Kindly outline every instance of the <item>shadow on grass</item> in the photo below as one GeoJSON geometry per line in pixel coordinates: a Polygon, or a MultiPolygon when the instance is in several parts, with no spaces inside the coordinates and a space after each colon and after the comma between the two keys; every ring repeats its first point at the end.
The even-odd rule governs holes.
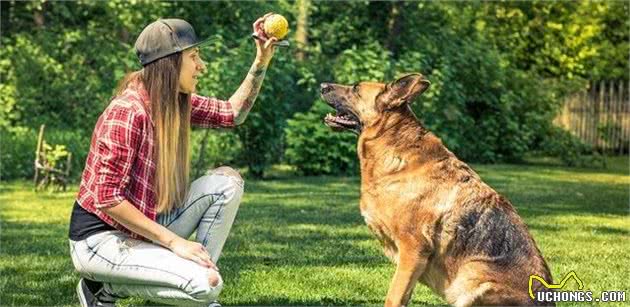
{"type": "MultiPolygon", "coordinates": [[[[628,215],[627,199],[629,195],[626,184],[611,184],[595,182],[576,182],[572,180],[553,180],[552,184],[547,180],[537,180],[523,175],[518,178],[514,178],[507,176],[482,176],[491,178],[484,180],[502,194],[509,197],[514,206],[518,209],[519,213],[527,217],[534,217],[538,215],[600,214],[628,215]]],[[[307,179],[297,178],[285,180],[291,182],[290,187],[274,186],[271,182],[266,184],[257,182],[248,186],[246,193],[256,194],[256,199],[252,201],[260,205],[274,206],[273,210],[282,211],[285,206],[279,206],[284,202],[288,201],[300,203],[296,206],[306,210],[313,210],[314,215],[310,217],[304,217],[295,212],[289,213],[279,213],[285,217],[298,218],[305,222],[328,224],[345,224],[350,221],[362,223],[358,206],[360,197],[358,179],[348,179],[341,182],[335,178],[323,179],[319,177],[307,179]],[[353,214],[359,218],[352,218],[353,214]],[[309,184],[304,183],[308,179],[309,184]]],[[[286,208],[291,210],[296,209],[291,202],[291,208],[286,208]]]]}
{"type": "Polygon", "coordinates": [[[10,222],[3,221],[2,226],[2,242],[3,244],[1,254],[11,256],[32,256],[67,255],[69,261],[68,229],[67,225],[60,224],[38,223],[26,223],[10,222]]]}
{"type": "MultiPolygon", "coordinates": [[[[508,196],[521,215],[526,218],[548,215],[562,216],[567,215],[612,215],[623,216],[628,215],[628,208],[626,204],[628,196],[627,185],[618,185],[613,187],[609,184],[601,183],[577,183],[569,181],[555,182],[553,187],[545,183],[535,184],[519,184],[511,185],[504,194],[508,196]]],[[[496,188],[500,190],[504,188],[496,188]]]]}
{"type": "MultiPolygon", "coordinates": [[[[226,255],[225,263],[234,263],[247,267],[263,264],[276,266],[285,264],[307,266],[363,265],[386,262],[379,249],[373,248],[375,240],[365,226],[358,207],[359,200],[358,179],[352,178],[341,181],[337,178],[321,178],[297,179],[257,183],[248,185],[249,198],[240,212],[232,235],[227,246],[243,252],[226,255]],[[297,225],[308,229],[294,229],[297,225]]],[[[567,226],[549,224],[537,219],[552,216],[581,215],[627,215],[626,208],[623,204],[628,195],[626,186],[594,182],[590,183],[556,180],[551,185],[545,179],[538,182],[527,177],[522,183],[514,183],[497,176],[488,181],[497,183],[497,190],[508,190],[504,194],[512,195],[511,200],[521,216],[528,220],[530,229],[554,232],[567,231],[567,226]]],[[[625,230],[599,226],[594,233],[627,234],[625,230]]]]}
{"type": "MultiPolygon", "coordinates": [[[[315,177],[305,178],[293,177],[273,180],[247,182],[245,198],[219,264],[226,280],[237,285],[240,272],[250,269],[268,271],[277,268],[322,267],[336,269],[381,267],[390,265],[364,223],[359,210],[359,178],[315,177]]],[[[5,305],[76,305],[74,289],[78,276],[74,271],[68,252],[67,224],[2,221],[0,268],[3,274],[0,278],[0,301],[5,305]]],[[[557,177],[538,180],[532,177],[536,170],[532,169],[520,173],[511,170],[497,174],[489,174],[487,182],[509,198],[522,216],[528,220],[530,229],[553,233],[565,231],[568,226],[551,224],[543,217],[577,215],[604,215],[627,216],[628,185],[593,182],[578,182],[557,177]]],[[[341,297],[324,297],[318,300],[288,296],[284,293],[273,293],[268,296],[238,299],[238,304],[246,305],[382,305],[382,301],[367,301],[341,297]]],[[[584,229],[595,235],[628,236],[630,231],[608,226],[597,226],[584,229]]],[[[38,195],[33,203],[41,208],[49,201],[67,197],[70,205],[73,195],[38,195]]],[[[12,185],[0,189],[8,194],[25,190],[12,185]]],[[[48,213],[33,211],[45,222],[48,213]]],[[[417,297],[413,305],[427,305],[417,297]]],[[[25,206],[22,212],[34,209],[25,206]]],[[[340,277],[339,282],[348,282],[340,277]]]]}
{"type": "MultiPolygon", "coordinates": [[[[620,156],[608,156],[596,158],[597,162],[593,159],[590,166],[585,166],[571,167],[572,171],[583,174],[588,173],[596,174],[603,173],[622,175],[628,175],[629,171],[629,163],[630,161],[628,155],[622,155],[620,156]],[[605,167],[600,163],[604,161],[607,163],[605,167]]],[[[550,169],[567,170],[569,167],[558,158],[544,157],[531,157],[526,159],[520,165],[539,169],[542,168],[550,169]]],[[[583,158],[587,158],[585,161],[589,160],[587,156],[583,158]]]]}
{"type": "Polygon", "coordinates": [[[593,233],[597,235],[604,235],[611,234],[624,236],[628,236],[630,235],[630,231],[623,229],[604,226],[600,226],[598,227],[589,227],[588,229],[593,233]]]}
{"type": "Polygon", "coordinates": [[[542,224],[534,222],[531,222],[527,224],[527,225],[530,230],[538,230],[548,232],[556,232],[565,231],[569,228],[566,226],[558,225],[546,224],[542,224]]]}
{"type": "Polygon", "coordinates": [[[374,239],[368,234],[351,236],[340,238],[334,235],[318,234],[304,234],[284,235],[280,233],[267,231],[250,231],[229,237],[226,247],[227,251],[220,262],[231,267],[236,267],[240,270],[262,266],[279,267],[285,266],[314,267],[330,267],[363,266],[380,265],[388,261],[382,256],[379,249],[371,248],[374,239]],[[360,242],[366,242],[370,248],[361,247],[360,242]]]}

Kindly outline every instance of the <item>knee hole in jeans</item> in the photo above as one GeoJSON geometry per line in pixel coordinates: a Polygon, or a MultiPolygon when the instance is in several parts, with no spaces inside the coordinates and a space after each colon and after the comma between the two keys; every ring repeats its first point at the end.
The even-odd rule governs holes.
{"type": "Polygon", "coordinates": [[[208,171],[207,174],[211,175],[214,174],[220,174],[226,176],[232,177],[233,178],[242,185],[243,179],[238,171],[228,166],[221,166],[219,167],[208,171]]]}
{"type": "Polygon", "coordinates": [[[205,281],[197,280],[202,284],[198,284],[198,288],[193,288],[191,292],[188,293],[197,300],[207,302],[211,302],[217,299],[223,287],[223,282],[221,277],[218,272],[213,270],[209,270],[207,277],[204,277],[205,281]]]}

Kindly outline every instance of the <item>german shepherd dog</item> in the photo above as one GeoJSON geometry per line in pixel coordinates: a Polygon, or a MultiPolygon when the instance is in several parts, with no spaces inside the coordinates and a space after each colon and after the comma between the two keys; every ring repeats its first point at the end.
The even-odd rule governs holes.
{"type": "MultiPolygon", "coordinates": [[[[447,302],[456,306],[487,305],[524,305],[551,304],[530,299],[528,288],[529,276],[535,274],[552,283],[550,271],[526,226],[509,201],[483,182],[479,175],[447,149],[438,137],[426,129],[414,115],[409,104],[429,87],[430,82],[420,74],[409,74],[390,83],[363,82],[353,85],[321,83],[321,95],[336,111],[336,115],[327,114],[323,122],[334,130],[349,130],[359,135],[358,146],[361,174],[360,210],[368,226],[381,242],[385,253],[397,266],[387,294],[385,306],[406,306],[410,300],[415,284],[419,280],[444,298],[447,302]]],[[[536,283],[533,292],[545,291],[544,286],[536,283]]]]}

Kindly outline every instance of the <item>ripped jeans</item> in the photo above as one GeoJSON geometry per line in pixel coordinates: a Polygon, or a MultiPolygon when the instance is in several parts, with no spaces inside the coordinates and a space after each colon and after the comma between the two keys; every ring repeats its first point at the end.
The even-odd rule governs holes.
{"type": "MultiPolygon", "coordinates": [[[[69,241],[72,260],[75,267],[82,276],[95,281],[103,282],[105,290],[116,297],[140,297],[154,302],[182,306],[187,305],[200,306],[216,300],[223,286],[223,281],[219,273],[186,259],[180,257],[168,249],[156,244],[131,238],[123,232],[115,230],[95,234],[82,241],[69,241]],[[219,283],[212,287],[209,281],[210,274],[218,275],[219,283]]],[[[196,230],[196,241],[205,246],[213,262],[217,262],[234,220],[243,194],[243,182],[236,171],[223,166],[194,181],[191,186],[184,205],[158,217],[156,221],[183,238],[188,238],[196,230]]]]}

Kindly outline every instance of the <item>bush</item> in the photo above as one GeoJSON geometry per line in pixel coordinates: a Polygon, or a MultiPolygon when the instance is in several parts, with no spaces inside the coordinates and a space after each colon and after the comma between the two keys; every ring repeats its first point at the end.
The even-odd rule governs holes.
{"type": "MultiPolygon", "coordinates": [[[[542,133],[554,116],[559,100],[554,94],[555,88],[542,84],[545,82],[508,64],[503,56],[480,36],[456,39],[457,33],[446,32],[440,35],[451,38],[433,42],[428,37],[421,38],[418,50],[403,49],[398,59],[377,43],[372,42],[362,46],[354,46],[342,52],[335,62],[333,73],[335,83],[349,84],[371,80],[388,82],[404,73],[413,72],[423,73],[432,83],[431,89],[411,103],[411,107],[424,125],[439,136],[450,150],[466,161],[482,162],[519,161],[532,148],[535,136],[542,133]]],[[[290,161],[304,163],[296,167],[310,174],[335,172],[337,168],[328,166],[316,155],[300,158],[294,156],[303,150],[295,146],[310,146],[309,151],[319,147],[303,140],[310,137],[305,133],[318,133],[321,117],[327,112],[315,107],[306,113],[294,119],[287,132],[294,139],[287,138],[287,155],[292,154],[290,161]],[[305,120],[315,120],[317,124],[308,124],[305,120]],[[315,167],[315,163],[323,163],[322,167],[315,167]],[[314,127],[310,131],[305,127],[314,127]]],[[[355,159],[355,151],[347,151],[348,156],[336,160],[341,161],[355,159]]],[[[344,165],[341,169],[348,169],[349,165],[344,165]]],[[[355,147],[355,139],[350,142],[355,147]]]]}
{"type": "Polygon", "coordinates": [[[469,38],[459,39],[454,38],[432,43],[437,47],[424,50],[410,50],[403,54],[395,65],[396,72],[401,72],[405,69],[422,72],[432,83],[432,87],[411,106],[426,127],[436,133],[453,152],[464,160],[479,162],[518,161],[531,149],[533,138],[553,117],[557,108],[557,97],[553,96],[553,91],[541,80],[510,65],[503,56],[482,37],[473,35],[469,38]]]}
{"type": "MultiPolygon", "coordinates": [[[[191,175],[200,176],[207,170],[222,165],[233,165],[238,162],[238,156],[242,148],[239,138],[236,134],[213,130],[195,129],[191,135],[191,175]],[[207,137],[205,152],[201,161],[199,159],[202,140],[207,137]]],[[[24,178],[32,178],[34,174],[34,163],[38,132],[32,129],[21,128],[5,129],[0,129],[0,180],[6,180],[24,178]]],[[[60,145],[65,146],[65,150],[72,154],[71,178],[79,180],[83,170],[89,149],[91,136],[87,136],[75,131],[63,131],[46,128],[44,140],[53,147],[60,145]]]]}
{"type": "Polygon", "coordinates": [[[538,141],[537,148],[535,154],[540,155],[558,157],[566,166],[591,166],[604,163],[603,159],[596,153],[590,145],[584,143],[569,132],[559,127],[550,126],[547,134],[538,141]]]}
{"type": "MultiPolygon", "coordinates": [[[[319,98],[309,110],[303,113],[298,113],[288,122],[286,130],[286,149],[285,153],[287,162],[295,166],[300,173],[307,175],[332,174],[355,174],[359,165],[356,150],[357,137],[348,132],[334,132],[322,122],[326,113],[335,113],[333,109],[319,98]]],[[[389,57],[389,53],[378,43],[373,42],[363,46],[355,46],[346,50],[335,60],[332,83],[349,84],[369,80],[376,81],[386,79],[391,72],[388,62],[381,59],[389,57]]]]}
{"type": "MultiPolygon", "coordinates": [[[[291,102],[295,99],[299,99],[300,87],[295,86],[298,77],[292,68],[295,64],[293,58],[289,55],[280,53],[275,56],[268,70],[258,98],[244,124],[236,129],[243,145],[240,157],[242,161],[246,163],[252,176],[259,178],[264,177],[264,170],[273,163],[281,160],[283,152],[283,133],[287,118],[290,114],[291,102]]],[[[239,71],[235,80],[239,80],[247,72],[247,68],[239,71]]],[[[245,58],[241,61],[249,67],[251,59],[245,58]]],[[[235,90],[240,83],[236,83],[235,90]]]]}
{"type": "MultiPolygon", "coordinates": [[[[351,83],[363,80],[389,81],[404,72],[422,72],[433,82],[432,88],[412,106],[429,129],[435,131],[456,154],[466,160],[479,162],[518,161],[544,134],[564,93],[562,78],[628,78],[628,71],[618,64],[626,62],[628,28],[623,4],[603,2],[470,2],[465,4],[445,2],[358,2],[325,2],[310,6],[307,47],[293,44],[291,48],[279,49],[269,70],[258,100],[244,126],[235,129],[242,147],[237,159],[247,165],[254,176],[262,176],[267,166],[283,159],[286,119],[296,112],[316,112],[311,107],[317,100],[320,81],[351,83]],[[305,47],[306,57],[301,61],[295,60],[294,51],[305,47]]],[[[300,1],[252,2],[159,2],[149,6],[143,1],[114,0],[69,2],[43,1],[9,1],[2,11],[0,47],[0,127],[5,127],[3,143],[24,144],[11,129],[21,127],[36,130],[43,122],[53,131],[84,131],[85,139],[111,96],[116,83],[125,73],[141,68],[132,49],[135,39],[144,26],[160,17],[183,17],[192,23],[200,37],[217,36],[223,39],[202,50],[209,69],[203,78],[201,94],[227,99],[240,85],[254,57],[254,45],[250,35],[252,21],[268,12],[277,12],[287,17],[292,28],[289,41],[295,38],[300,1]]],[[[3,161],[5,174],[25,174],[32,159],[24,153],[24,160],[16,161],[18,154],[10,147],[12,164],[3,161]]]]}
{"type": "Polygon", "coordinates": [[[37,132],[29,129],[15,129],[11,131],[5,128],[0,128],[0,179],[5,180],[19,178],[32,178],[34,173],[33,164],[35,158],[35,154],[37,141],[37,132]]]}
{"type": "Polygon", "coordinates": [[[235,133],[219,131],[211,129],[194,129],[191,135],[191,181],[202,175],[208,170],[223,165],[233,166],[238,161],[237,157],[242,149],[241,141],[235,133]],[[203,154],[201,151],[203,144],[205,138],[205,148],[203,154]]]}
{"type": "MultiPolygon", "coordinates": [[[[32,178],[34,175],[34,164],[36,148],[37,144],[38,132],[32,129],[22,128],[0,128],[0,180],[7,180],[21,178],[32,178]]],[[[46,129],[44,137],[47,144],[54,145],[64,145],[66,151],[72,154],[71,178],[78,179],[82,173],[90,144],[90,137],[76,131],[69,131],[46,129]]]]}
{"type": "Polygon", "coordinates": [[[286,136],[287,148],[285,153],[287,162],[296,166],[298,172],[304,175],[337,174],[356,174],[359,165],[356,150],[357,137],[347,132],[334,132],[322,122],[326,113],[333,111],[325,102],[318,100],[308,112],[295,114],[294,118],[289,120],[286,130],[286,136]]]}

